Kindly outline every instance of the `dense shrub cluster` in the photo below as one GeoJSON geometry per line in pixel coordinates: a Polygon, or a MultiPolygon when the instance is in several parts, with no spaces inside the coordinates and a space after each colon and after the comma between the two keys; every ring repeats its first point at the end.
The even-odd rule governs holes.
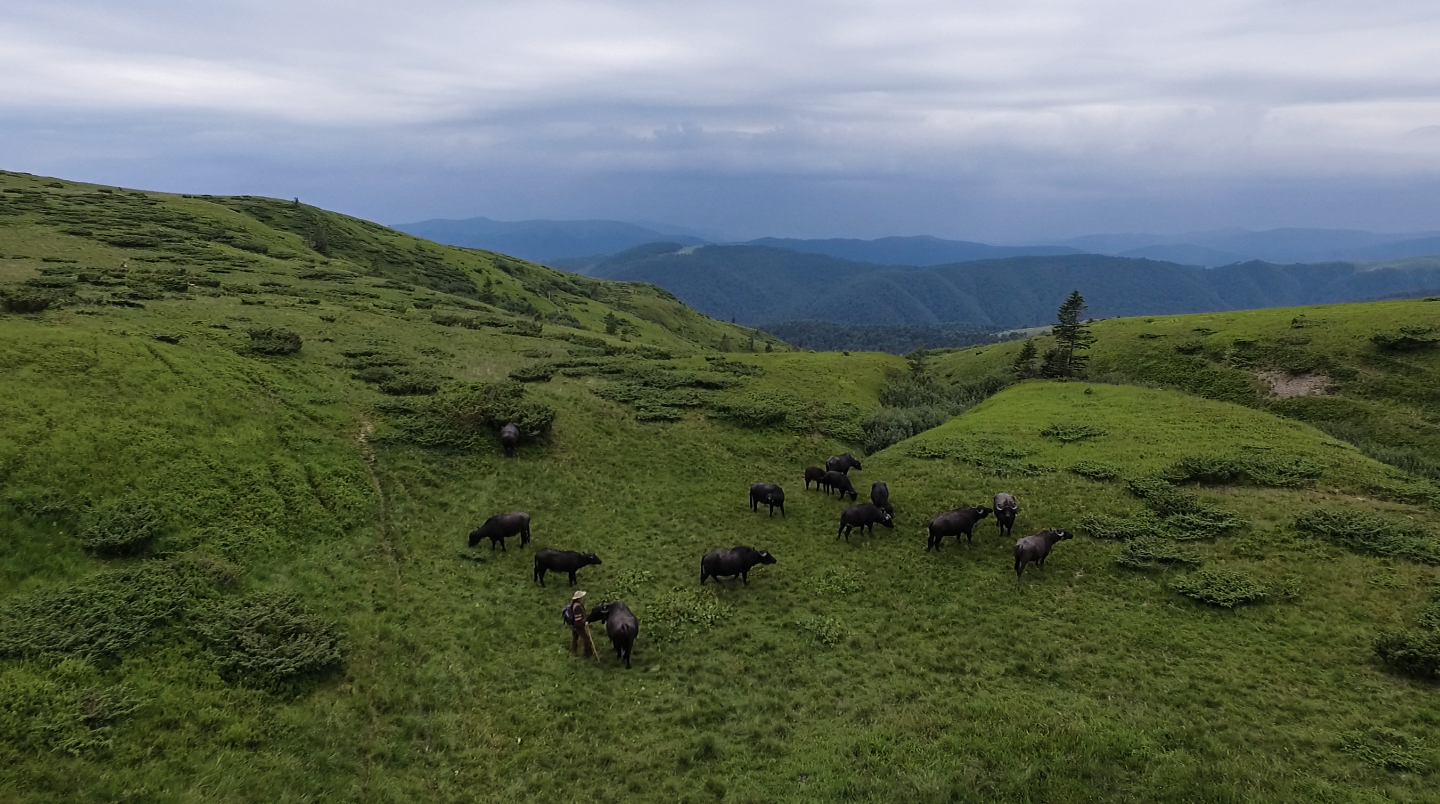
{"type": "Polygon", "coordinates": [[[810,635],[823,645],[830,646],[838,645],[846,639],[847,633],[840,621],[833,617],[816,615],[798,621],[798,625],[801,631],[810,635]]]}
{"type": "Polygon", "coordinates": [[[548,430],[556,415],[554,404],[528,396],[524,384],[508,380],[498,383],[454,383],[442,387],[436,395],[422,400],[392,403],[381,407],[380,411],[394,426],[398,438],[425,447],[465,450],[492,445],[498,428],[507,423],[514,423],[528,436],[540,436],[548,430]]]}
{"type": "Polygon", "coordinates": [[[1092,480],[1100,481],[1115,480],[1121,476],[1121,472],[1117,467],[1094,461],[1081,461],[1069,467],[1069,471],[1092,480]]]}
{"type": "Polygon", "coordinates": [[[0,287],[0,311],[24,314],[32,314],[42,312],[48,309],[72,302],[74,298],[74,294],[62,288],[47,288],[18,285],[0,287]]]}
{"type": "Polygon", "coordinates": [[[1083,440],[1103,437],[1108,434],[1107,430],[1093,425],[1072,423],[1054,423],[1039,431],[1042,436],[1052,438],[1065,443],[1070,443],[1083,440]]]}
{"type": "Polygon", "coordinates": [[[293,693],[301,686],[338,669],[344,662],[344,640],[332,624],[307,612],[297,597],[285,594],[251,595],[239,601],[211,607],[199,615],[196,629],[207,644],[223,677],[232,682],[280,693],[293,693]]]}
{"type": "Polygon", "coordinates": [[[68,658],[80,658],[98,664],[112,664],[130,649],[148,639],[154,631],[181,618],[193,594],[185,579],[166,564],[148,563],[141,566],[103,572],[65,589],[35,593],[11,602],[0,613],[0,657],[23,658],[51,665],[68,658]]]}
{"type": "Polygon", "coordinates": [[[284,328],[265,327],[249,329],[250,343],[250,349],[253,353],[268,355],[282,355],[296,353],[303,347],[303,341],[300,335],[291,330],[284,328]]]}
{"type": "Polygon", "coordinates": [[[1405,559],[1426,564],[1440,564],[1440,541],[1424,528],[1412,522],[1385,517],[1379,514],[1351,509],[1330,509],[1316,507],[1301,513],[1293,522],[1294,531],[1302,535],[1318,537],[1356,553],[1405,559]]]}
{"type": "Polygon", "coordinates": [[[127,686],[101,684],[95,668],[84,660],[68,659],[40,674],[19,666],[0,673],[0,745],[9,745],[18,750],[36,750],[63,753],[76,756],[110,748],[114,727],[137,708],[138,704],[127,686]]]}
{"type": "Polygon", "coordinates": [[[80,536],[83,548],[101,557],[116,557],[136,554],[146,549],[162,529],[163,523],[159,511],[146,499],[136,494],[88,506],[82,517],[80,536]]]}
{"type": "Polygon", "coordinates": [[[674,642],[708,630],[730,614],[730,609],[704,590],[686,586],[676,587],[653,598],[646,607],[646,626],[651,638],[659,643],[674,642]]]}
{"type": "Polygon", "coordinates": [[[1172,589],[1190,598],[1212,605],[1228,608],[1263,600],[1267,597],[1267,587],[1245,573],[1221,568],[1209,567],[1190,573],[1169,583],[1172,589]]]}
{"type": "Polygon", "coordinates": [[[1012,380],[1009,374],[996,374],[965,382],[945,385],[926,372],[921,364],[912,373],[894,378],[881,390],[879,397],[882,407],[865,417],[860,425],[864,435],[864,448],[867,453],[872,453],[936,427],[1008,386],[1012,380]]]}
{"type": "Polygon", "coordinates": [[[1163,474],[1164,479],[1172,483],[1193,482],[1216,484],[1241,484],[1284,488],[1298,486],[1322,476],[1325,466],[1305,458],[1267,455],[1229,457],[1210,455],[1188,455],[1173,464],[1163,474]]]}
{"type": "Polygon", "coordinates": [[[945,459],[961,461],[988,475],[996,477],[1032,477],[1059,471],[1056,467],[1024,460],[1033,452],[996,439],[976,438],[946,438],[907,446],[904,452],[911,457],[922,459],[945,459]]]}
{"type": "Polygon", "coordinates": [[[1163,523],[1152,517],[1123,518],[1099,514],[1086,514],[1076,521],[1075,528],[1078,532],[1093,538],[1108,540],[1129,540],[1147,537],[1163,531],[1163,523]]]}
{"type": "Polygon", "coordinates": [[[1132,569],[1145,570],[1162,569],[1178,565],[1198,566],[1201,562],[1199,555],[1193,551],[1176,545],[1171,541],[1146,535],[1127,540],[1121,547],[1116,557],[1116,563],[1120,566],[1132,569]]]}
{"type": "Polygon", "coordinates": [[[1426,756],[1429,752],[1427,746],[1421,741],[1395,729],[1379,727],[1373,727],[1368,729],[1350,731],[1343,735],[1340,741],[1340,748],[1373,766],[1381,769],[1419,773],[1424,772],[1428,766],[1426,756]]]}

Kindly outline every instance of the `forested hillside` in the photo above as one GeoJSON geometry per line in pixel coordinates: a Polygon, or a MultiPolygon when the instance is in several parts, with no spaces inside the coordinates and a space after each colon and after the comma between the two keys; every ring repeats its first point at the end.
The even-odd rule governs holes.
{"type": "Polygon", "coordinates": [[[1031,379],[1013,364],[1020,344],[994,344],[937,356],[793,351],[764,334],[704,317],[652,287],[571,276],[492,253],[446,248],[293,202],[253,198],[187,198],[0,174],[0,538],[0,802],[438,802],[915,801],[1176,802],[1433,801],[1440,751],[1439,489],[1432,471],[1440,446],[1440,303],[1419,301],[1097,322],[1088,377],[1066,382],[1031,379]],[[1019,499],[1015,538],[1064,529],[1044,564],[1016,573],[1013,544],[987,515],[970,535],[925,550],[935,514],[990,502],[998,491],[1019,499]],[[592,625],[600,656],[575,657],[558,613],[578,588],[590,607],[623,599],[639,620],[631,670],[612,653],[603,622],[592,625]],[[880,480],[888,484],[895,525],[840,536],[840,517],[880,480]],[[700,581],[702,555],[742,544],[773,556],[741,578],[700,581]],[[848,451],[857,501],[805,487],[804,468],[848,451]],[[530,513],[532,540],[469,546],[468,535],[493,514],[530,513]],[[596,554],[571,587],[563,571],[536,582],[536,556],[545,548],[596,554]],[[939,419],[867,452],[867,439],[922,405],[939,419]],[[784,511],[751,510],[747,489],[761,481],[785,488],[784,511]],[[505,422],[523,431],[515,457],[505,457],[496,435],[505,422]],[[1266,384],[1328,388],[1327,394],[1270,398],[1266,384]]]}
{"type": "Polygon", "coordinates": [[[1101,318],[1328,303],[1371,299],[1398,292],[1431,288],[1440,283],[1440,269],[1429,267],[1362,270],[1351,264],[1283,265],[1255,262],[1205,269],[1139,259],[1093,255],[1007,258],[925,268],[885,267],[778,249],[743,246],[668,247],[653,245],[626,252],[589,269],[592,276],[654,283],[709,315],[755,326],[802,319],[869,325],[925,325],[956,322],[1000,329],[1045,324],[1064,295],[1078,288],[1089,302],[1091,314],[1101,318]]]}

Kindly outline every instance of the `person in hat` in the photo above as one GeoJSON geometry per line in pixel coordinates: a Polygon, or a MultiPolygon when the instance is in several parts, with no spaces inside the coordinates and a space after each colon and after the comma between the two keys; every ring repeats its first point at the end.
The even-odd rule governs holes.
{"type": "Polygon", "coordinates": [[[596,655],[595,647],[588,628],[587,613],[583,600],[586,595],[586,591],[575,591],[570,603],[565,609],[566,620],[572,630],[571,650],[573,655],[579,651],[583,651],[583,656],[590,657],[596,655]]]}

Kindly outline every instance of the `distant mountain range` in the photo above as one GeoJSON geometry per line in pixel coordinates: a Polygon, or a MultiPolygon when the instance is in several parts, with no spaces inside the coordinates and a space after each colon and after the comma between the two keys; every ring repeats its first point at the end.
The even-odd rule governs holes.
{"type": "Polygon", "coordinates": [[[1170,314],[1353,301],[1428,290],[1440,285],[1440,267],[1361,269],[1348,263],[1282,265],[1255,261],[1208,269],[1152,260],[1092,254],[1012,257],[924,267],[884,266],[770,247],[743,245],[694,247],[679,243],[655,243],[630,250],[588,266],[588,274],[605,279],[649,282],[669,290],[684,302],[712,316],[754,326],[806,319],[865,325],[929,325],[958,322],[997,328],[1021,327],[1047,323],[1069,290],[1080,289],[1094,317],[1170,314]]]}
{"type": "MultiPolygon", "coordinates": [[[[1440,232],[1380,234],[1369,231],[1289,228],[1256,232],[1236,229],[1168,235],[1126,233],[1088,235],[1050,244],[1007,246],[923,236],[858,239],[808,239],[767,237],[732,245],[763,246],[875,264],[928,266],[1020,256],[1056,256],[1086,253],[1130,257],[1208,267],[1258,260],[1277,263],[1374,262],[1440,254],[1440,232]]],[[[431,220],[393,226],[398,230],[446,244],[497,251],[582,273],[617,252],[659,241],[701,246],[724,238],[720,233],[651,222],[537,220],[506,222],[481,217],[464,220],[431,220]]]]}

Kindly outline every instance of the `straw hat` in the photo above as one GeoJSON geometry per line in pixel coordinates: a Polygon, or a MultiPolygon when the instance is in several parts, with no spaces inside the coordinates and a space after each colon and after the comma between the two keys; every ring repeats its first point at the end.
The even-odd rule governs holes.
{"type": "Polygon", "coordinates": [[[584,591],[576,591],[572,597],[572,601],[578,601],[585,597],[587,593],[584,591]]]}

